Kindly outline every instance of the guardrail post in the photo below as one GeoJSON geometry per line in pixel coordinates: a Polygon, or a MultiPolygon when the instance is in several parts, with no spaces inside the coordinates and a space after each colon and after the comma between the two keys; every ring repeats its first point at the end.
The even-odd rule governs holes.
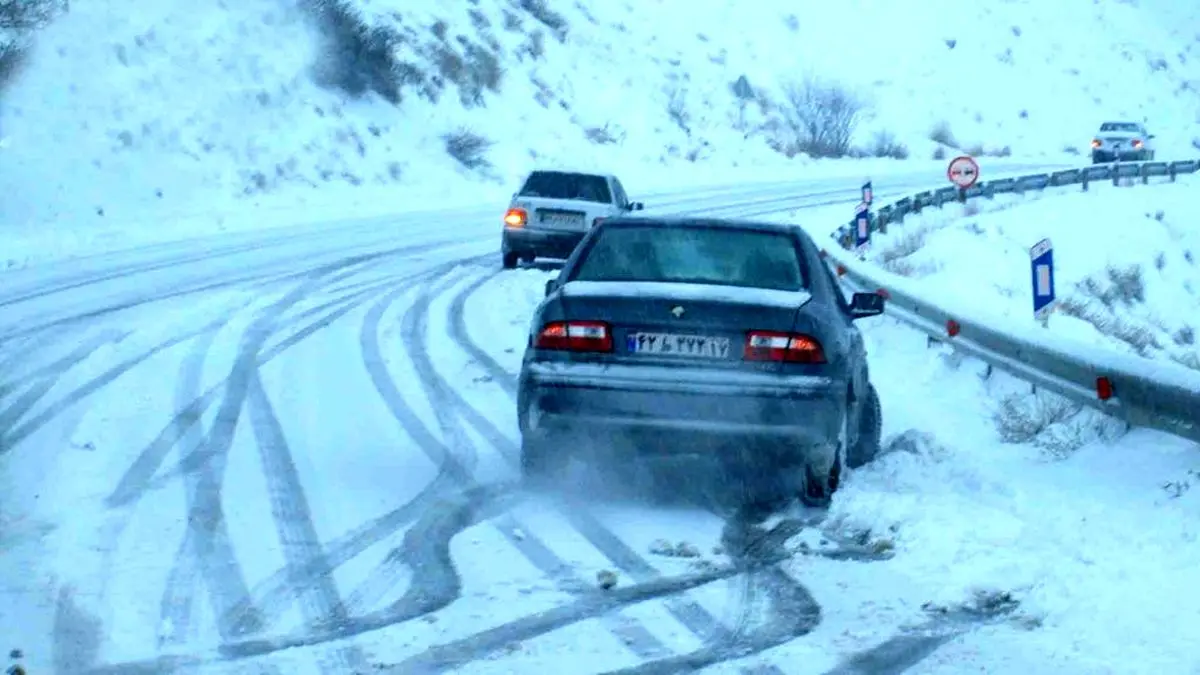
{"type": "Polygon", "coordinates": [[[1174,161],[1168,164],[1168,173],[1169,179],[1172,183],[1176,182],[1176,173],[1174,161]]]}
{"type": "Polygon", "coordinates": [[[959,188],[958,193],[958,200],[961,204],[965,204],[967,201],[967,190],[964,188],[959,188]]]}
{"type": "Polygon", "coordinates": [[[1089,189],[1089,178],[1090,172],[1086,169],[1081,172],[1081,187],[1083,192],[1087,192],[1089,189]]]}
{"type": "Polygon", "coordinates": [[[1147,185],[1148,183],[1149,174],[1146,163],[1142,163],[1140,166],[1139,171],[1141,179],[1143,185],[1147,185]]]}
{"type": "Polygon", "coordinates": [[[1115,188],[1120,186],[1121,169],[1121,165],[1119,161],[1115,161],[1113,165],[1112,172],[1112,183],[1115,188]]]}

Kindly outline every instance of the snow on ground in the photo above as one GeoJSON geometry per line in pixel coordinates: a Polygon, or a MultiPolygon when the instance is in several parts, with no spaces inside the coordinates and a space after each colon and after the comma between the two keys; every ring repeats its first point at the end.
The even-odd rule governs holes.
{"type": "Polygon", "coordinates": [[[1190,176],[1173,183],[1114,187],[1110,184],[1093,184],[1087,194],[1074,187],[949,206],[909,218],[874,239],[868,260],[892,272],[915,279],[919,292],[959,307],[972,307],[1003,325],[1034,324],[1029,249],[1045,237],[1054,244],[1055,282],[1060,304],[1048,325],[1053,334],[1146,357],[1166,359],[1200,370],[1200,350],[1196,333],[1200,326],[1200,220],[1194,206],[1200,180],[1190,176]]]}
{"type": "Polygon", "coordinates": [[[397,0],[358,2],[367,23],[394,41],[395,78],[379,83],[379,58],[351,64],[337,51],[352,46],[354,31],[315,30],[311,17],[274,0],[208,4],[124,1],[70,4],[70,11],[40,32],[23,66],[0,89],[0,191],[5,260],[23,261],[182,236],[325,218],[504,200],[519,174],[541,163],[606,168],[620,172],[635,195],[682,185],[886,172],[897,160],[874,160],[866,166],[786,157],[769,146],[788,146],[786,86],[814,74],[862,98],[867,108],[852,143],[872,155],[885,130],[910,149],[913,164],[932,163],[934,126],[947,122],[946,144],[984,153],[1060,159],[1084,148],[1097,122],[1106,117],[1145,118],[1160,137],[1160,159],[1189,150],[1196,120],[1199,10],[1190,3],[1150,0],[1133,3],[921,3],[711,2],[446,2],[419,8],[397,0]],[[481,145],[451,158],[444,136],[461,131],[481,145]],[[356,98],[345,91],[372,86],[400,97],[397,106],[372,91],[356,98]],[[866,56],[844,58],[851,34],[866,56]],[[318,71],[342,89],[316,86],[313,74],[318,71]]]}

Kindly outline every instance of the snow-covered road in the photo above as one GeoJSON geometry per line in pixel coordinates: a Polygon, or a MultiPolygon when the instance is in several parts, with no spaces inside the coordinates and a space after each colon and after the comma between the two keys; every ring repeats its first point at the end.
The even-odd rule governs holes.
{"type": "MultiPolygon", "coordinates": [[[[51,275],[16,272],[0,293],[0,519],[5,555],[0,558],[0,633],[24,652],[29,672],[92,673],[208,672],[219,673],[668,673],[673,672],[802,673],[1003,672],[1178,672],[1195,663],[1187,634],[1174,639],[1170,626],[1200,625],[1195,604],[1177,603],[1180,588],[1200,588],[1193,494],[1168,500],[1157,486],[1198,468],[1186,444],[1143,431],[1085,448],[1069,462],[1048,464],[1034,447],[999,444],[991,419],[994,396],[1021,386],[927,347],[924,338],[884,318],[865,329],[884,409],[889,454],[851,477],[828,513],[795,512],[755,525],[686,498],[648,506],[634,494],[584,482],[566,496],[531,495],[517,488],[514,383],[531,311],[551,270],[499,270],[496,214],[464,212],[365,222],[194,248],[174,244],[65,267],[51,275]],[[616,573],[614,589],[597,588],[601,573],[616,573]]],[[[777,187],[660,198],[654,206],[743,216],[854,200],[857,185],[798,188],[781,207],[777,187]]],[[[875,183],[881,198],[937,179],[912,176],[875,183]]]]}

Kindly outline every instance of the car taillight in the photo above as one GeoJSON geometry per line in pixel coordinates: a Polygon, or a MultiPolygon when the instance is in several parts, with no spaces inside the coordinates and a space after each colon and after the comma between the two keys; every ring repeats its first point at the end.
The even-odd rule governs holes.
{"type": "Polygon", "coordinates": [[[747,334],[743,359],[749,361],[767,361],[817,364],[827,362],[820,342],[813,337],[803,334],[763,331],[752,331],[747,334]]]}
{"type": "Polygon", "coordinates": [[[1143,144],[1144,143],[1140,140],[1133,140],[1132,144],[1134,148],[1141,148],[1143,144]]]}
{"type": "Polygon", "coordinates": [[[1091,143],[1091,147],[1094,148],[1098,148],[1102,146],[1102,142],[1098,139],[1093,139],[1091,143]]]}
{"type": "Polygon", "coordinates": [[[506,211],[503,219],[506,227],[518,228],[523,227],[527,222],[527,213],[525,209],[517,208],[511,208],[506,211]]]}
{"type": "Polygon", "coordinates": [[[571,321],[569,322],[551,322],[543,325],[535,339],[534,346],[539,349],[575,351],[580,352],[612,352],[613,342],[611,330],[607,323],[594,321],[571,321]]]}

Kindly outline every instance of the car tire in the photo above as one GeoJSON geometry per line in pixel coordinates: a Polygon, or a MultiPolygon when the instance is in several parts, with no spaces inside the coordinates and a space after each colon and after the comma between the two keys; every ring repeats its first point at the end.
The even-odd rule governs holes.
{"type": "Polygon", "coordinates": [[[839,440],[839,446],[832,465],[826,470],[815,469],[811,463],[804,465],[801,484],[797,497],[802,504],[811,508],[827,508],[841,481],[845,459],[848,451],[850,411],[846,411],[843,423],[843,427],[839,440]]]}
{"type": "Polygon", "coordinates": [[[504,252],[502,255],[502,264],[504,269],[513,269],[517,267],[520,257],[516,252],[504,252]]]}
{"type": "Polygon", "coordinates": [[[882,415],[881,403],[877,391],[873,385],[868,385],[868,394],[862,403],[863,407],[860,415],[858,439],[848,450],[846,454],[846,466],[851,469],[856,469],[863,466],[872,461],[877,457],[881,449],[882,415]]]}

